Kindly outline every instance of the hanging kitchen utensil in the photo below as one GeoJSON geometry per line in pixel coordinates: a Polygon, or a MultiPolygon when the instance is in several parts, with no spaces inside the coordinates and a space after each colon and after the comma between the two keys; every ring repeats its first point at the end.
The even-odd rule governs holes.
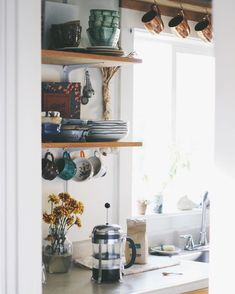
{"type": "Polygon", "coordinates": [[[81,98],[81,102],[84,106],[85,105],[89,102],[89,98],[91,98],[95,93],[94,89],[93,89],[91,84],[90,75],[88,71],[89,70],[85,70],[85,84],[83,88],[83,94],[81,98]]]}

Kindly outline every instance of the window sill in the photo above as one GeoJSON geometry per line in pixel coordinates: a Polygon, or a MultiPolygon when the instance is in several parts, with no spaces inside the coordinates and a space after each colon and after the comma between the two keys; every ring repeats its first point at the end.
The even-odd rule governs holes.
{"type": "Polygon", "coordinates": [[[189,215],[190,216],[197,215],[201,215],[202,211],[201,208],[197,208],[199,209],[188,210],[175,212],[169,213],[164,213],[160,214],[154,213],[150,213],[143,215],[138,214],[133,216],[134,217],[142,217],[148,219],[162,218],[177,217],[185,216],[189,215]]]}

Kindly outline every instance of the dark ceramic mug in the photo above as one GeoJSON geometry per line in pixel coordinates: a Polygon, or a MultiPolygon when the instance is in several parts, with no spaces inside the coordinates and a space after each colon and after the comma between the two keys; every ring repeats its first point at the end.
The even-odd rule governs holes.
{"type": "Polygon", "coordinates": [[[56,177],[59,173],[58,169],[55,163],[53,154],[49,152],[47,152],[42,160],[42,177],[47,180],[52,180],[56,178],[56,177]],[[51,160],[48,158],[50,155],[51,159],[51,160]]]}
{"type": "Polygon", "coordinates": [[[70,154],[66,151],[64,151],[63,156],[63,158],[61,158],[57,161],[57,165],[59,172],[59,177],[65,180],[69,180],[73,178],[76,173],[77,170],[76,165],[72,159],[71,160],[70,154]]]}

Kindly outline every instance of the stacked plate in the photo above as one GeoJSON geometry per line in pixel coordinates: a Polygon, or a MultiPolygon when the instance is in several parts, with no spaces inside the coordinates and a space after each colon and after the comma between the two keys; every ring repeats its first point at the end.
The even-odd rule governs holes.
{"type": "Polygon", "coordinates": [[[81,142],[85,141],[85,135],[88,130],[87,121],[86,121],[79,119],[64,119],[63,118],[60,132],[56,137],[55,135],[54,141],[57,142],[81,142]]]}
{"type": "Polygon", "coordinates": [[[121,49],[115,48],[111,46],[90,46],[92,47],[87,47],[87,52],[90,53],[104,55],[118,56],[122,56],[124,55],[124,51],[121,49]]]}
{"type": "Polygon", "coordinates": [[[88,121],[89,130],[86,137],[86,140],[91,142],[94,141],[117,141],[125,137],[128,133],[128,127],[127,122],[126,122],[119,120],[102,120],[98,121],[88,121]]]}

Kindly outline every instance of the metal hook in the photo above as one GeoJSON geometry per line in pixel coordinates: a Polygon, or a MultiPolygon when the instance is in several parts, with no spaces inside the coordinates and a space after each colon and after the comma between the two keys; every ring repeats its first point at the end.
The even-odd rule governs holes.
{"type": "Polygon", "coordinates": [[[85,153],[82,149],[80,152],[80,157],[86,158],[85,157],[85,153]]]}
{"type": "Polygon", "coordinates": [[[101,154],[99,149],[94,151],[94,156],[95,156],[99,157],[100,155],[101,154]]]}
{"type": "Polygon", "coordinates": [[[207,7],[205,8],[206,12],[205,18],[210,22],[211,22],[211,21],[208,11],[207,7]]]}
{"type": "Polygon", "coordinates": [[[182,11],[183,9],[182,0],[179,0],[180,8],[182,11]]]}

